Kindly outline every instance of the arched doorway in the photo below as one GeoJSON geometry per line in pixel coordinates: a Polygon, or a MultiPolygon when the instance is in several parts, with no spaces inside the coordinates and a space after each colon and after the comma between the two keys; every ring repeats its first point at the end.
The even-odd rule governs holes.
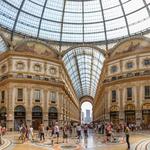
{"type": "Polygon", "coordinates": [[[127,104],[125,107],[125,121],[127,124],[134,123],[136,122],[135,117],[135,105],[133,104],[127,104]]]}
{"type": "Polygon", "coordinates": [[[2,126],[6,127],[6,119],[7,115],[6,111],[6,107],[2,107],[0,110],[0,122],[2,126]]]}
{"type": "Polygon", "coordinates": [[[142,116],[144,128],[148,128],[148,126],[150,123],[150,103],[146,103],[148,104],[144,104],[142,107],[142,116]]]}
{"type": "Polygon", "coordinates": [[[42,110],[43,109],[39,106],[36,106],[32,108],[32,124],[33,128],[37,130],[39,126],[42,122],[43,115],[42,110]]]}
{"type": "Polygon", "coordinates": [[[93,116],[92,118],[93,114],[93,107],[91,103],[87,101],[86,101],[82,103],[81,106],[81,123],[84,124],[86,123],[87,124],[91,123],[93,120],[93,116]]]}
{"type": "Polygon", "coordinates": [[[50,107],[49,110],[48,114],[49,122],[49,126],[53,126],[56,121],[58,121],[58,113],[56,108],[54,107],[50,107]]]}
{"type": "Polygon", "coordinates": [[[119,107],[117,106],[112,106],[110,109],[110,121],[114,123],[114,124],[118,124],[119,122],[119,107]]]}
{"type": "Polygon", "coordinates": [[[26,116],[26,112],[24,106],[20,105],[18,106],[16,106],[14,110],[14,128],[15,130],[19,130],[19,128],[21,125],[26,123],[25,120],[26,116]]]}

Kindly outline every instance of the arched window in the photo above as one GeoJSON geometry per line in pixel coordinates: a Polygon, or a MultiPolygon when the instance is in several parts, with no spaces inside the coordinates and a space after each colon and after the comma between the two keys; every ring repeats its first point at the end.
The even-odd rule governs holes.
{"type": "Polygon", "coordinates": [[[57,113],[57,109],[55,107],[51,107],[50,109],[49,107],[49,112],[52,113],[57,113]]]}
{"type": "Polygon", "coordinates": [[[25,112],[25,108],[22,106],[20,105],[15,107],[15,112],[25,112]]]}

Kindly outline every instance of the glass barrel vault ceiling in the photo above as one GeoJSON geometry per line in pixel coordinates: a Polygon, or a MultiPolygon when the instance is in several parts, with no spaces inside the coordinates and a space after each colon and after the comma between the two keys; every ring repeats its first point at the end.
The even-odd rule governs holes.
{"type": "Polygon", "coordinates": [[[46,40],[56,41],[63,42],[102,42],[107,43],[113,40],[121,39],[121,38],[130,36],[138,33],[150,31],[150,0],[0,0],[0,26],[6,28],[11,31],[13,36],[15,32],[27,35],[46,40]]]}
{"type": "Polygon", "coordinates": [[[88,47],[78,47],[68,52],[63,58],[64,62],[70,76],[75,90],[77,94],[78,98],[80,98],[83,96],[91,96],[94,98],[101,71],[103,64],[104,58],[103,54],[99,51],[95,49],[88,47]]]}
{"type": "Polygon", "coordinates": [[[7,50],[7,46],[5,42],[1,36],[0,37],[0,53],[6,51],[7,50]]]}

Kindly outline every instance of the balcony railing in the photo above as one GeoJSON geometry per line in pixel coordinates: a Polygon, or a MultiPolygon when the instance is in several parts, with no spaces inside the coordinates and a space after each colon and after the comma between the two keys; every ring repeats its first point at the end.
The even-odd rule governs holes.
{"type": "Polygon", "coordinates": [[[110,78],[105,79],[103,82],[103,83],[107,83],[118,80],[127,79],[129,78],[136,77],[149,76],[150,75],[150,71],[148,70],[143,71],[145,72],[132,72],[124,74],[118,76],[114,76],[110,78]]]}

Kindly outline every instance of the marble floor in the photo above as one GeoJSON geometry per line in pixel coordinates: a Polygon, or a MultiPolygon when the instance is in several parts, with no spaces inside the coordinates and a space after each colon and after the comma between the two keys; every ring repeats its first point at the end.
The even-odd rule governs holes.
{"type": "MultiPolygon", "coordinates": [[[[63,140],[60,136],[58,145],[56,142],[56,139],[54,139],[54,143],[52,146],[51,139],[49,136],[46,136],[46,140],[42,142],[40,142],[38,138],[33,142],[27,141],[26,140],[23,144],[18,141],[18,133],[9,133],[3,137],[11,141],[11,144],[4,150],[127,150],[127,146],[123,137],[124,134],[120,134],[115,138],[119,140],[116,142],[111,142],[105,143],[104,140],[105,137],[102,135],[94,133],[91,130],[88,137],[89,138],[84,138],[84,136],[83,135],[80,141],[74,136],[70,138],[69,139],[67,143],[63,143],[63,140]]],[[[146,131],[142,132],[135,132],[131,133],[130,140],[131,146],[131,150],[150,150],[150,131],[146,131]]]]}

